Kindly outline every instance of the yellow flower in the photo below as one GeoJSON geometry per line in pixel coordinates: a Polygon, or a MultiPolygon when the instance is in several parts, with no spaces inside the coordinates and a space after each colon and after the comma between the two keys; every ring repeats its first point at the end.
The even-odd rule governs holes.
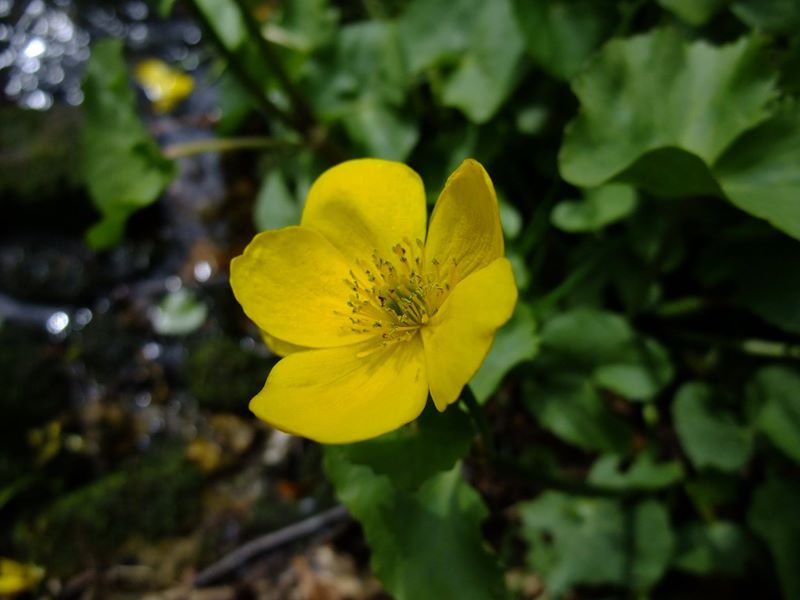
{"type": "Polygon", "coordinates": [[[0,596],[13,596],[32,589],[37,586],[44,576],[44,569],[38,566],[30,564],[23,564],[7,558],[0,557],[0,596]]]}
{"type": "Polygon", "coordinates": [[[135,69],[134,74],[137,81],[143,88],[147,97],[151,101],[156,112],[163,113],[169,112],[184,99],[189,96],[194,87],[194,81],[192,77],[178,70],[171,67],[159,59],[146,59],[138,64],[135,69]]]}
{"type": "Polygon", "coordinates": [[[259,418],[280,429],[326,443],[344,443],[378,436],[414,420],[423,410],[429,392],[439,411],[458,399],[462,389],[479,368],[491,346],[496,330],[510,318],[518,295],[510,264],[506,258],[496,196],[490,178],[478,161],[466,160],[450,177],[435,206],[426,238],[426,201],[421,178],[402,163],[374,159],[347,161],[324,172],[310,189],[300,225],[260,233],[231,264],[231,286],[246,314],[263,330],[269,346],[284,357],[273,368],[262,391],[251,400],[250,408],[259,418]]]}

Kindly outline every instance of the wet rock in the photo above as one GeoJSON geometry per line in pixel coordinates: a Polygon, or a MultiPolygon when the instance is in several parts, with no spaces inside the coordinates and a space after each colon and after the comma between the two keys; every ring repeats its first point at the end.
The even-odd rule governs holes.
{"type": "Polygon", "coordinates": [[[215,337],[203,341],[196,347],[191,350],[184,374],[190,390],[202,408],[231,412],[246,413],[249,400],[262,388],[269,366],[268,361],[229,337],[215,337]]]}

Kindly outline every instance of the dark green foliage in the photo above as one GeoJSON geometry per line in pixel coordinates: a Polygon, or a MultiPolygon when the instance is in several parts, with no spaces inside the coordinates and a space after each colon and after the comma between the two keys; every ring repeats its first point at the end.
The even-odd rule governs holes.
{"type": "Polygon", "coordinates": [[[327,449],[327,455],[352,464],[368,466],[375,474],[388,476],[396,488],[413,490],[437,473],[451,469],[457,460],[467,453],[471,439],[471,426],[465,413],[456,408],[449,410],[443,415],[439,414],[430,402],[422,415],[413,423],[401,429],[375,439],[347,445],[332,446],[327,449]]]}
{"type": "Polygon", "coordinates": [[[371,566],[392,595],[399,600],[413,600],[429,598],[457,598],[484,600],[503,597],[500,571],[494,558],[481,543],[480,525],[487,515],[487,510],[477,493],[463,480],[459,467],[432,476],[414,493],[394,487],[390,476],[379,475],[369,467],[351,463],[334,451],[326,453],[326,471],[336,488],[340,500],[362,524],[373,553],[371,566]]]}
{"type": "Polygon", "coordinates": [[[134,91],[129,82],[122,44],[117,40],[106,40],[94,45],[84,84],[85,110],[82,144],[82,162],[83,176],[95,205],[102,215],[102,220],[87,233],[87,241],[94,249],[105,249],[116,245],[122,236],[127,218],[136,211],[154,202],[175,174],[175,165],[161,155],[160,150],[141,122],[136,112],[134,91]]]}

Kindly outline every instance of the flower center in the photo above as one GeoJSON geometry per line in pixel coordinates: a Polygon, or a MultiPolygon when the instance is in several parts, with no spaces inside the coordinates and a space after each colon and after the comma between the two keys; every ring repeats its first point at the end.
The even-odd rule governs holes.
{"type": "Polygon", "coordinates": [[[350,277],[344,280],[351,291],[347,304],[349,312],[338,313],[348,319],[347,327],[355,333],[374,333],[382,345],[409,340],[434,316],[449,293],[456,270],[454,265],[444,277],[438,261],[432,259],[433,268],[426,272],[424,268],[424,243],[417,239],[415,244],[406,239],[392,247],[392,256],[387,259],[374,250],[370,262],[357,261],[358,272],[351,270],[350,277]]]}

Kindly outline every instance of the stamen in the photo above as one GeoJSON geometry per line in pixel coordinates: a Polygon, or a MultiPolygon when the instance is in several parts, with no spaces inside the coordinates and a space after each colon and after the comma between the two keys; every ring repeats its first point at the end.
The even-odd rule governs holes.
{"type": "Polygon", "coordinates": [[[361,260],[355,261],[358,269],[349,271],[350,278],[344,280],[351,293],[346,303],[348,312],[334,311],[337,316],[347,317],[347,330],[357,333],[374,333],[374,344],[359,355],[366,356],[387,345],[412,339],[421,327],[428,323],[438,310],[455,281],[457,264],[454,260],[452,267],[443,272],[439,261],[434,258],[431,262],[433,267],[427,273],[424,269],[424,242],[418,238],[413,242],[407,237],[391,247],[392,259],[388,260],[374,250],[371,255],[371,264],[361,260]]]}

